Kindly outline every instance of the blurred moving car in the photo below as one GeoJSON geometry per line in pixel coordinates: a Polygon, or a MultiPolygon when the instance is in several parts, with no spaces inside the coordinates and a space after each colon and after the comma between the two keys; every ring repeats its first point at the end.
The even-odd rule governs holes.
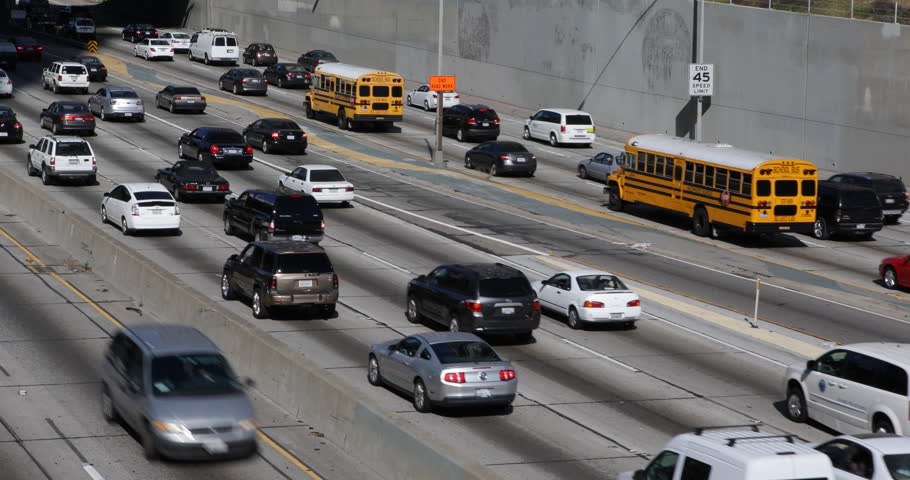
{"type": "Polygon", "coordinates": [[[157,171],[155,179],[169,190],[177,202],[185,202],[191,199],[204,198],[223,200],[225,196],[231,193],[229,182],[218,174],[217,170],[209,163],[189,160],[177,161],[172,167],[163,168],[157,171]]]}
{"type": "Polygon", "coordinates": [[[525,122],[523,138],[527,140],[535,139],[548,140],[551,146],[556,147],[562,144],[582,144],[590,147],[596,138],[594,122],[588,113],[578,110],[549,108],[540,110],[531,116],[525,122]]]}
{"type": "Polygon", "coordinates": [[[203,113],[207,105],[206,97],[202,95],[196,87],[168,85],[156,94],[156,106],[160,108],[166,108],[172,113],[179,111],[189,111],[199,114],[203,113]]]}
{"type": "Polygon", "coordinates": [[[222,75],[219,79],[219,89],[232,91],[236,95],[252,93],[267,95],[268,82],[258,70],[236,68],[230,70],[222,75]]]}
{"type": "Polygon", "coordinates": [[[910,287],[910,254],[905,256],[889,257],[882,260],[879,266],[879,274],[882,279],[885,286],[890,289],[896,289],[900,287],[910,287]]]}
{"type": "Polygon", "coordinates": [[[426,275],[421,275],[409,282],[407,289],[406,317],[412,323],[420,323],[425,318],[447,327],[451,332],[464,331],[495,334],[500,333],[518,334],[524,340],[530,340],[534,329],[538,328],[540,320],[540,302],[524,274],[515,268],[499,263],[484,264],[462,264],[441,265],[426,275]]]}
{"type": "Polygon", "coordinates": [[[49,185],[60,178],[82,180],[87,186],[96,184],[97,164],[94,153],[89,143],[78,136],[44,136],[34,145],[29,145],[27,163],[27,172],[29,176],[40,175],[43,185],[49,185]]]}
{"type": "Polygon", "coordinates": [[[16,46],[10,42],[0,41],[0,67],[10,71],[15,71],[18,63],[18,56],[16,46]]]}
{"type": "Polygon", "coordinates": [[[146,38],[137,43],[134,47],[134,56],[142,57],[146,60],[161,58],[173,61],[174,57],[174,51],[169,41],[160,39],[146,38]]]}
{"type": "Polygon", "coordinates": [[[223,218],[225,235],[245,234],[260,241],[279,240],[307,241],[316,245],[324,239],[325,224],[320,206],[312,196],[297,194],[284,194],[263,190],[247,190],[235,198],[229,197],[225,199],[223,218]]]}
{"type": "Polygon", "coordinates": [[[477,168],[487,171],[492,176],[517,173],[530,177],[536,173],[537,159],[521,143],[510,141],[491,141],[479,144],[466,152],[464,165],[466,169],[473,169],[477,168]]]}
{"type": "Polygon", "coordinates": [[[297,87],[310,88],[312,81],[311,75],[303,66],[290,63],[276,63],[271,65],[264,70],[263,75],[269,84],[276,85],[281,88],[293,88],[297,87]]]}
{"type": "Polygon", "coordinates": [[[94,22],[91,18],[79,17],[74,18],[69,18],[62,30],[64,35],[79,39],[83,38],[94,39],[96,32],[96,27],[94,22]]]}
{"type": "Polygon", "coordinates": [[[95,118],[91,113],[89,109],[84,103],[72,101],[61,101],[51,103],[48,107],[42,110],[39,116],[39,125],[43,128],[49,129],[56,135],[66,132],[76,132],[85,135],[94,135],[95,125],[95,118]]]}
{"type": "Polygon", "coordinates": [[[131,41],[132,43],[136,43],[146,38],[158,38],[158,31],[151,24],[129,24],[124,27],[121,33],[122,39],[131,41]]]}
{"type": "Polygon", "coordinates": [[[0,69],[0,96],[8,97],[12,97],[14,88],[11,76],[8,75],[6,71],[0,69]]]}
{"type": "Polygon", "coordinates": [[[297,123],[292,120],[284,118],[264,118],[255,121],[246,127],[242,133],[244,140],[247,144],[259,146],[262,152],[267,154],[277,150],[302,154],[306,154],[307,142],[307,135],[297,123]]]}
{"type": "Polygon", "coordinates": [[[325,63],[337,63],[338,59],[330,52],[322,50],[312,50],[302,54],[298,59],[296,63],[304,67],[309,72],[314,72],[316,67],[325,63]]]}
{"type": "Polygon", "coordinates": [[[44,47],[38,43],[35,39],[28,37],[15,36],[8,38],[15,46],[19,60],[28,59],[36,61],[41,60],[44,47]]]}
{"type": "Polygon", "coordinates": [[[88,70],[89,80],[92,81],[105,81],[108,74],[107,68],[105,66],[97,57],[88,55],[76,55],[69,60],[72,62],[82,64],[88,70]]]}
{"type": "Polygon", "coordinates": [[[89,110],[100,117],[102,121],[108,121],[109,119],[120,118],[132,119],[140,122],[144,121],[144,104],[136,92],[131,89],[122,87],[106,87],[100,89],[88,99],[89,110]]]}
{"type": "Polygon", "coordinates": [[[854,435],[841,435],[825,442],[821,442],[815,449],[828,456],[835,470],[835,480],[855,480],[860,478],[872,480],[905,480],[910,478],[910,438],[893,434],[877,433],[865,433],[854,435]]]}
{"type": "Polygon", "coordinates": [[[102,223],[110,222],[121,227],[123,235],[130,235],[139,230],[170,230],[179,235],[180,231],[180,209],[170,192],[162,185],[157,183],[132,183],[116,185],[110,192],[105,192],[100,208],[102,223]]]}
{"type": "Polygon", "coordinates": [[[252,380],[238,378],[217,346],[197,329],[180,325],[151,324],[133,326],[118,331],[106,350],[103,364],[100,397],[102,415],[110,423],[121,419],[139,435],[146,458],[205,459],[216,457],[245,457],[257,452],[256,433],[259,426],[250,400],[244,390],[244,386],[253,386],[252,380]]]}
{"type": "Polygon", "coordinates": [[[497,139],[500,132],[500,120],[496,112],[488,106],[480,104],[473,105],[459,104],[443,111],[443,134],[453,136],[460,142],[471,140],[491,141],[497,139]]]}
{"type": "Polygon", "coordinates": [[[308,306],[318,308],[326,318],[335,314],[339,286],[338,277],[325,250],[317,245],[302,241],[265,241],[249,243],[239,255],[231,255],[224,265],[221,283],[222,297],[228,301],[240,296],[251,299],[253,316],[258,319],[268,318],[274,307],[291,307],[308,306]]]}
{"type": "MultiPolygon", "coordinates": [[[[438,104],[438,92],[431,91],[428,84],[424,84],[406,94],[406,104],[409,106],[421,106],[426,110],[436,109],[438,104]]],[[[456,92],[443,92],[443,108],[449,108],[460,103],[460,95],[456,92]]]]}
{"type": "Polygon", "coordinates": [[[431,332],[418,334],[377,344],[371,346],[368,361],[368,381],[375,386],[386,385],[411,395],[414,407],[420,413],[430,412],[434,406],[503,406],[510,407],[517,393],[517,375],[510,362],[499,357],[492,347],[474,334],[463,332],[431,332]]]}
{"type": "Polygon", "coordinates": [[[159,32],[158,38],[167,41],[175,52],[188,52],[190,45],[190,35],[184,32],[170,31],[159,32]]]}
{"type": "Polygon", "coordinates": [[[870,172],[854,172],[834,175],[827,181],[870,188],[876,192],[882,204],[885,223],[897,223],[899,219],[907,210],[910,205],[910,195],[900,177],[887,174],[870,172]]]}
{"type": "Polygon", "coordinates": [[[568,326],[573,329],[580,329],[586,324],[620,323],[629,328],[639,319],[641,312],[641,303],[638,294],[632,291],[616,276],[600,270],[574,270],[559,272],[546,280],[533,282],[532,287],[536,292],[542,306],[566,316],[568,326]]]}
{"type": "Polygon", "coordinates": [[[234,166],[249,167],[253,159],[253,148],[245,142],[241,134],[232,129],[211,127],[202,127],[183,134],[178,141],[178,159],[191,158],[210,162],[217,167],[230,165],[234,166]]]}
{"type": "Polygon", "coordinates": [[[0,105],[0,141],[7,143],[18,143],[22,142],[23,136],[23,128],[20,122],[19,123],[15,112],[10,106],[0,105]]]}
{"type": "Polygon", "coordinates": [[[583,179],[593,179],[606,181],[612,172],[620,168],[613,154],[605,152],[600,152],[592,157],[585,159],[579,161],[577,168],[578,176],[583,179]]]}
{"type": "Polygon", "coordinates": [[[329,203],[341,203],[345,205],[354,200],[354,187],[335,167],[327,165],[304,165],[296,167],[290,174],[278,176],[278,189],[284,191],[293,191],[305,193],[313,196],[320,204],[329,203]]]}
{"type": "Polygon", "coordinates": [[[271,44],[258,42],[249,45],[244,51],[242,55],[242,60],[244,64],[248,64],[254,66],[267,65],[274,65],[278,60],[278,56],[271,44]]]}

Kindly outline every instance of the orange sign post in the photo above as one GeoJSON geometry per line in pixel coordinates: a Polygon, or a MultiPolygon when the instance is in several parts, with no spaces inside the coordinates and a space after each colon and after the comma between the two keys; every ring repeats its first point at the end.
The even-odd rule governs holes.
{"type": "Polygon", "coordinates": [[[452,91],[456,91],[456,76],[429,76],[429,82],[430,90],[439,92],[452,91]]]}

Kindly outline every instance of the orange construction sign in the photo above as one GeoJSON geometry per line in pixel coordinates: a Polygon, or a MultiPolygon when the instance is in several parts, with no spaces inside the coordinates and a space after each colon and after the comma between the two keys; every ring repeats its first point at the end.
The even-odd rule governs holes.
{"type": "Polygon", "coordinates": [[[456,76],[429,76],[429,82],[430,90],[439,92],[454,91],[456,90],[456,76]]]}

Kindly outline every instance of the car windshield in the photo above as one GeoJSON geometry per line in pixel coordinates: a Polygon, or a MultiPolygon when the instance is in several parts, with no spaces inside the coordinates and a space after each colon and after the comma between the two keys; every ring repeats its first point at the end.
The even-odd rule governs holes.
{"type": "Polygon", "coordinates": [[[185,355],[171,355],[156,357],[151,361],[151,383],[154,395],[159,396],[198,395],[212,395],[242,392],[242,388],[230,367],[222,356],[217,354],[189,354],[185,355]]]}
{"type": "Polygon", "coordinates": [[[111,90],[109,95],[113,98],[138,98],[138,96],[135,92],[127,90],[111,90]]]}
{"type": "Polygon", "coordinates": [[[227,37],[226,42],[227,46],[232,46],[236,47],[237,45],[237,43],[236,38],[232,37],[227,37]]]}
{"type": "Polygon", "coordinates": [[[81,65],[77,66],[63,66],[63,73],[66,74],[76,75],[85,73],[85,67],[81,65]]]}
{"type": "Polygon", "coordinates": [[[261,50],[266,52],[273,53],[274,53],[274,49],[273,49],[272,45],[262,45],[261,48],[261,50]]]}
{"type": "Polygon", "coordinates": [[[475,110],[474,117],[476,120],[485,121],[493,121],[498,119],[498,116],[495,111],[487,109],[479,109],[475,110]]]}
{"type": "Polygon", "coordinates": [[[442,365],[446,364],[476,362],[497,362],[501,360],[492,348],[487,344],[483,342],[473,341],[460,341],[456,342],[435,343],[430,346],[442,365]]]}
{"type": "Polygon", "coordinates": [[[8,121],[12,121],[16,120],[16,116],[14,112],[12,110],[4,109],[0,109],[0,120],[8,121]]]}
{"type": "Polygon", "coordinates": [[[37,43],[35,40],[29,37],[18,37],[14,39],[15,44],[20,45],[33,45],[37,43]]]}
{"type": "Polygon", "coordinates": [[[183,163],[174,170],[181,175],[203,176],[201,175],[217,176],[217,171],[213,166],[207,163],[199,162],[192,163],[183,163]]]}
{"type": "Polygon", "coordinates": [[[153,29],[153,26],[149,24],[137,24],[135,28],[138,30],[149,30],[153,29]]]}
{"type": "Polygon", "coordinates": [[[314,209],[320,212],[319,208],[315,199],[308,195],[292,195],[286,196],[278,197],[275,204],[275,210],[280,217],[285,217],[297,215],[311,215],[314,209]]]}
{"type": "Polygon", "coordinates": [[[134,192],[134,195],[137,200],[173,200],[172,196],[168,192],[162,191],[145,191],[141,192],[134,192]]]}
{"type": "Polygon", "coordinates": [[[191,37],[188,34],[179,32],[174,32],[176,33],[172,33],[172,38],[179,39],[188,39],[191,37]]]}
{"type": "Polygon", "coordinates": [[[150,40],[150,45],[159,46],[168,46],[171,44],[165,40],[150,40]]]}
{"type": "Polygon", "coordinates": [[[485,297],[515,297],[531,295],[532,291],[528,282],[524,277],[509,277],[507,278],[495,278],[481,279],[479,283],[479,295],[485,297]]]}
{"type": "Polygon", "coordinates": [[[87,142],[58,142],[56,148],[56,155],[61,156],[67,156],[90,155],[92,154],[87,142]]]}
{"type": "Polygon", "coordinates": [[[89,113],[88,107],[83,104],[61,104],[61,110],[66,113],[89,113]]]}
{"type": "Polygon", "coordinates": [[[239,133],[233,132],[215,132],[217,133],[212,133],[207,136],[206,140],[213,143],[244,143],[243,137],[239,133]]]}
{"type": "Polygon", "coordinates": [[[337,62],[337,59],[332,53],[324,51],[318,51],[313,53],[313,57],[324,61],[328,60],[337,62]]]}
{"type": "Polygon", "coordinates": [[[589,115],[566,115],[566,125],[592,125],[593,123],[589,115]]]}
{"type": "Polygon", "coordinates": [[[897,179],[882,179],[871,184],[871,186],[878,194],[889,193],[902,193],[906,191],[905,186],[901,180],[897,179]]]}
{"type": "Polygon", "coordinates": [[[86,65],[99,65],[101,64],[100,60],[94,57],[82,57],[81,59],[76,61],[78,61],[86,65]]]}
{"type": "Polygon", "coordinates": [[[910,454],[893,454],[891,455],[884,455],[883,459],[891,475],[894,480],[910,480],[910,454]]]}
{"type": "Polygon", "coordinates": [[[843,195],[843,204],[848,208],[869,208],[880,207],[880,202],[874,191],[862,189],[862,190],[845,191],[843,195]]]}
{"type": "Polygon", "coordinates": [[[314,253],[286,253],[278,255],[277,269],[275,273],[286,273],[290,274],[297,273],[317,273],[332,272],[333,268],[328,256],[322,252],[316,252],[314,253]]]}
{"type": "Polygon", "coordinates": [[[248,77],[259,77],[260,73],[256,70],[242,70],[238,72],[241,76],[248,77]]]}
{"type": "Polygon", "coordinates": [[[87,19],[83,19],[81,20],[77,20],[76,23],[77,26],[92,26],[94,25],[93,21],[87,19]]]}
{"type": "Polygon", "coordinates": [[[300,130],[300,127],[295,123],[291,121],[287,120],[274,120],[270,122],[272,127],[277,129],[294,130],[300,130]]]}
{"type": "Polygon", "coordinates": [[[0,78],[4,78],[8,76],[7,75],[5,71],[0,70],[0,78]]]}
{"type": "Polygon", "coordinates": [[[343,182],[346,180],[343,176],[339,171],[335,170],[312,170],[310,173],[310,182],[343,182]]]}
{"type": "Polygon", "coordinates": [[[195,95],[201,95],[197,88],[191,87],[176,87],[172,90],[174,94],[195,95]]]}
{"type": "Polygon", "coordinates": [[[292,72],[306,72],[306,69],[302,66],[294,64],[288,64],[290,65],[286,65],[286,67],[287,71],[292,72]]]}
{"type": "Polygon", "coordinates": [[[579,288],[583,291],[619,290],[627,290],[626,286],[622,283],[620,279],[612,275],[596,274],[594,275],[583,275],[576,278],[579,288]]]}
{"type": "Polygon", "coordinates": [[[494,151],[498,150],[502,152],[527,152],[527,149],[522,145],[516,142],[501,142],[494,146],[494,151]]]}

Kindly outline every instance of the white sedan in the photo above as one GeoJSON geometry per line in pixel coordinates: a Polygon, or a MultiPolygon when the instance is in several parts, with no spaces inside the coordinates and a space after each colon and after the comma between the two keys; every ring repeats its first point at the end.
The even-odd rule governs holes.
{"type": "Polygon", "coordinates": [[[189,34],[182,32],[167,31],[163,32],[160,32],[158,38],[167,42],[168,42],[174,51],[188,51],[190,47],[190,40],[191,38],[189,34]]]}
{"type": "MultiPolygon", "coordinates": [[[[438,92],[431,91],[429,85],[425,84],[414,90],[408,92],[406,99],[409,106],[415,105],[422,106],[425,110],[429,110],[437,108],[437,104],[438,92]]],[[[443,108],[448,108],[460,104],[460,95],[456,92],[443,92],[443,108]]]]}
{"type": "Polygon", "coordinates": [[[152,58],[164,58],[173,60],[174,56],[174,50],[168,41],[160,39],[146,38],[138,42],[134,47],[134,56],[139,56],[148,60],[152,58]]]}
{"type": "Polygon", "coordinates": [[[568,326],[573,329],[581,328],[584,323],[621,323],[629,327],[639,319],[641,313],[640,298],[636,293],[628,289],[624,283],[616,276],[600,270],[577,270],[557,273],[547,280],[534,282],[532,286],[538,296],[542,306],[567,316],[568,326]]]}
{"type": "Polygon", "coordinates": [[[100,209],[102,222],[119,225],[124,235],[129,235],[138,230],[172,230],[179,235],[180,229],[180,209],[170,192],[163,185],[156,183],[134,183],[117,185],[111,192],[105,192],[100,209]]]}
{"type": "Polygon", "coordinates": [[[327,165],[304,165],[296,168],[289,174],[280,176],[278,180],[279,190],[303,192],[312,195],[320,203],[338,203],[347,204],[354,199],[354,186],[334,167],[327,165]]]}

